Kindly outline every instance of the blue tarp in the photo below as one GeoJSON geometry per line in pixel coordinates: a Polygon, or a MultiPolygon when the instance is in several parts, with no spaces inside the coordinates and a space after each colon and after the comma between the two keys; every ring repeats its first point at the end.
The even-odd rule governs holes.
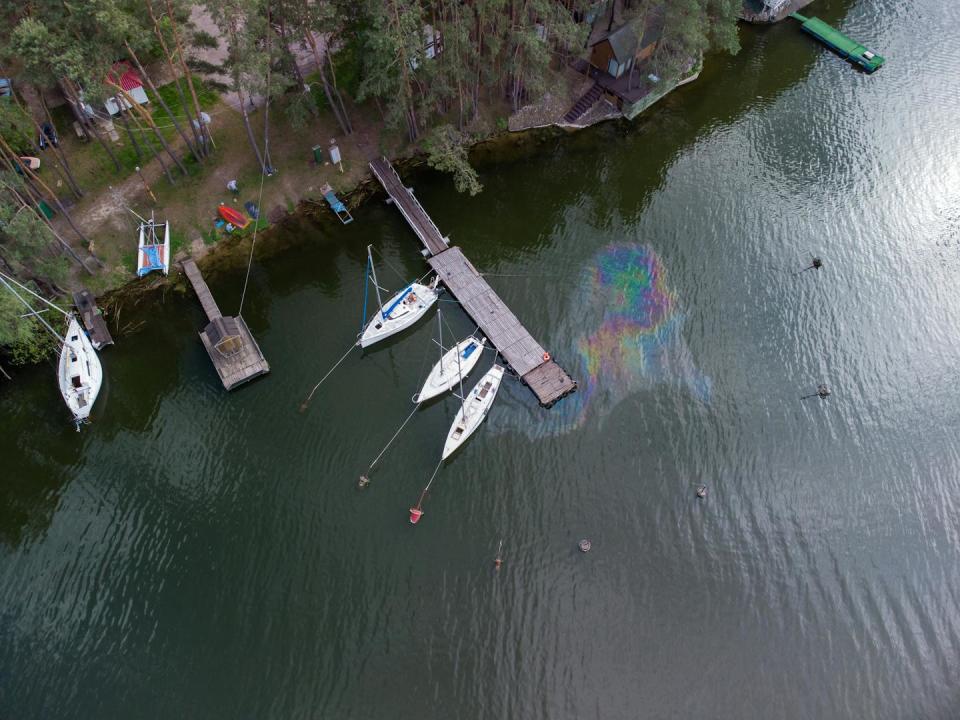
{"type": "Polygon", "coordinates": [[[412,290],[412,286],[408,286],[398,297],[383,313],[383,318],[386,319],[392,312],[403,300],[412,290]]]}
{"type": "Polygon", "coordinates": [[[462,358],[465,359],[469,358],[477,348],[477,344],[473,342],[464,349],[462,354],[462,358]]]}
{"type": "Polygon", "coordinates": [[[154,270],[163,270],[163,264],[160,258],[160,251],[163,246],[155,245],[150,245],[142,248],[147,264],[139,270],[138,275],[143,276],[154,270]]]}

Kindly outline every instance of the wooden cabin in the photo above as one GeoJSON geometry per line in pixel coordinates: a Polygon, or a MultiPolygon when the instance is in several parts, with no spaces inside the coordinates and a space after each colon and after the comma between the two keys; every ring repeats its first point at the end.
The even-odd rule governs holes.
{"type": "Polygon", "coordinates": [[[662,22],[653,21],[646,24],[643,37],[639,38],[631,25],[625,25],[601,37],[590,46],[590,64],[614,78],[618,78],[629,72],[635,65],[648,59],[653,55],[662,34],[662,22]]]}

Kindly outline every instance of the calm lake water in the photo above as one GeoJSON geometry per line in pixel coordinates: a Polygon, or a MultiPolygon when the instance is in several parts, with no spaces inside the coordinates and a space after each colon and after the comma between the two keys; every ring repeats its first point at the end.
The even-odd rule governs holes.
{"type": "MultiPolygon", "coordinates": [[[[960,470],[957,366],[960,355],[960,31],[948,0],[817,0],[809,10],[886,55],[888,66],[868,77],[815,44],[794,23],[742,31],[744,50],[735,58],[712,58],[702,77],[633,124],[612,124],[478,158],[485,191],[474,199],[456,195],[448,178],[427,171],[408,178],[427,209],[556,358],[579,378],[582,390],[546,412],[514,381],[507,382],[481,431],[441,469],[415,529],[406,516],[437,462],[457,401],[451,397],[421,408],[361,493],[355,482],[411,409],[410,398],[433,355],[434,321],[344,363],[301,415],[299,402],[353,340],[359,326],[365,245],[373,242],[399,274],[380,262],[381,282],[392,288],[427,271],[415,239],[395,209],[376,199],[357,209],[350,227],[304,224],[286,230],[284,248],[255,264],[244,313],[274,372],[231,395],[223,391],[196,336],[203,317],[192,293],[123,312],[149,323],[101,355],[108,379],[89,427],[75,434],[47,366],[0,385],[0,718],[790,718],[955,718],[960,716],[960,470]],[[827,401],[799,399],[823,381],[834,391],[827,401]],[[826,267],[797,276],[813,253],[826,267]],[[501,537],[505,562],[498,574],[492,564],[501,537]],[[590,555],[576,551],[583,536],[594,541],[590,555]],[[701,481],[710,487],[705,502],[693,495],[701,481]]],[[[209,279],[224,311],[236,312],[243,259],[209,279]]],[[[453,303],[443,303],[444,318],[459,335],[474,328],[453,303]]]]}

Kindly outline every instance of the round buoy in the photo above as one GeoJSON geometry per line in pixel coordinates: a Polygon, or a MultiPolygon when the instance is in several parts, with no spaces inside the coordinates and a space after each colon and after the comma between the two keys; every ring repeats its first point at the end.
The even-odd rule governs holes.
{"type": "Polygon", "coordinates": [[[830,396],[831,392],[825,384],[820,384],[822,385],[818,385],[817,391],[817,395],[818,395],[820,399],[824,399],[830,396]]]}
{"type": "Polygon", "coordinates": [[[358,481],[358,488],[362,489],[366,488],[370,483],[369,478],[365,475],[361,475],[358,481]]]}
{"type": "Polygon", "coordinates": [[[696,496],[701,499],[705,498],[707,493],[707,489],[705,485],[699,485],[696,490],[696,496]]]}
{"type": "Polygon", "coordinates": [[[419,507],[410,508],[409,513],[410,513],[409,520],[411,524],[417,524],[424,513],[419,507]]]}
{"type": "Polygon", "coordinates": [[[548,352],[544,352],[542,357],[545,362],[550,360],[551,358],[550,354],[548,352]]]}
{"type": "Polygon", "coordinates": [[[578,545],[580,552],[586,553],[590,551],[592,547],[592,542],[588,539],[582,539],[578,545]]]}

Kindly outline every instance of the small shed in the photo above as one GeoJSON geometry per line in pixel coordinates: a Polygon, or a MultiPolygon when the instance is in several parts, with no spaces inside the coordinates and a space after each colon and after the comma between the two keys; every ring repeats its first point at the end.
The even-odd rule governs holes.
{"type": "MultiPolygon", "coordinates": [[[[138,104],[142,105],[149,102],[140,77],[127,61],[121,61],[113,64],[106,78],[109,87],[117,85],[138,104]]],[[[117,90],[119,97],[111,97],[103,104],[111,116],[116,115],[120,110],[129,108],[129,101],[117,90]]]]}
{"type": "Polygon", "coordinates": [[[221,317],[216,318],[208,324],[204,331],[212,346],[224,357],[233,357],[243,350],[243,342],[240,329],[235,317],[221,317]]]}

